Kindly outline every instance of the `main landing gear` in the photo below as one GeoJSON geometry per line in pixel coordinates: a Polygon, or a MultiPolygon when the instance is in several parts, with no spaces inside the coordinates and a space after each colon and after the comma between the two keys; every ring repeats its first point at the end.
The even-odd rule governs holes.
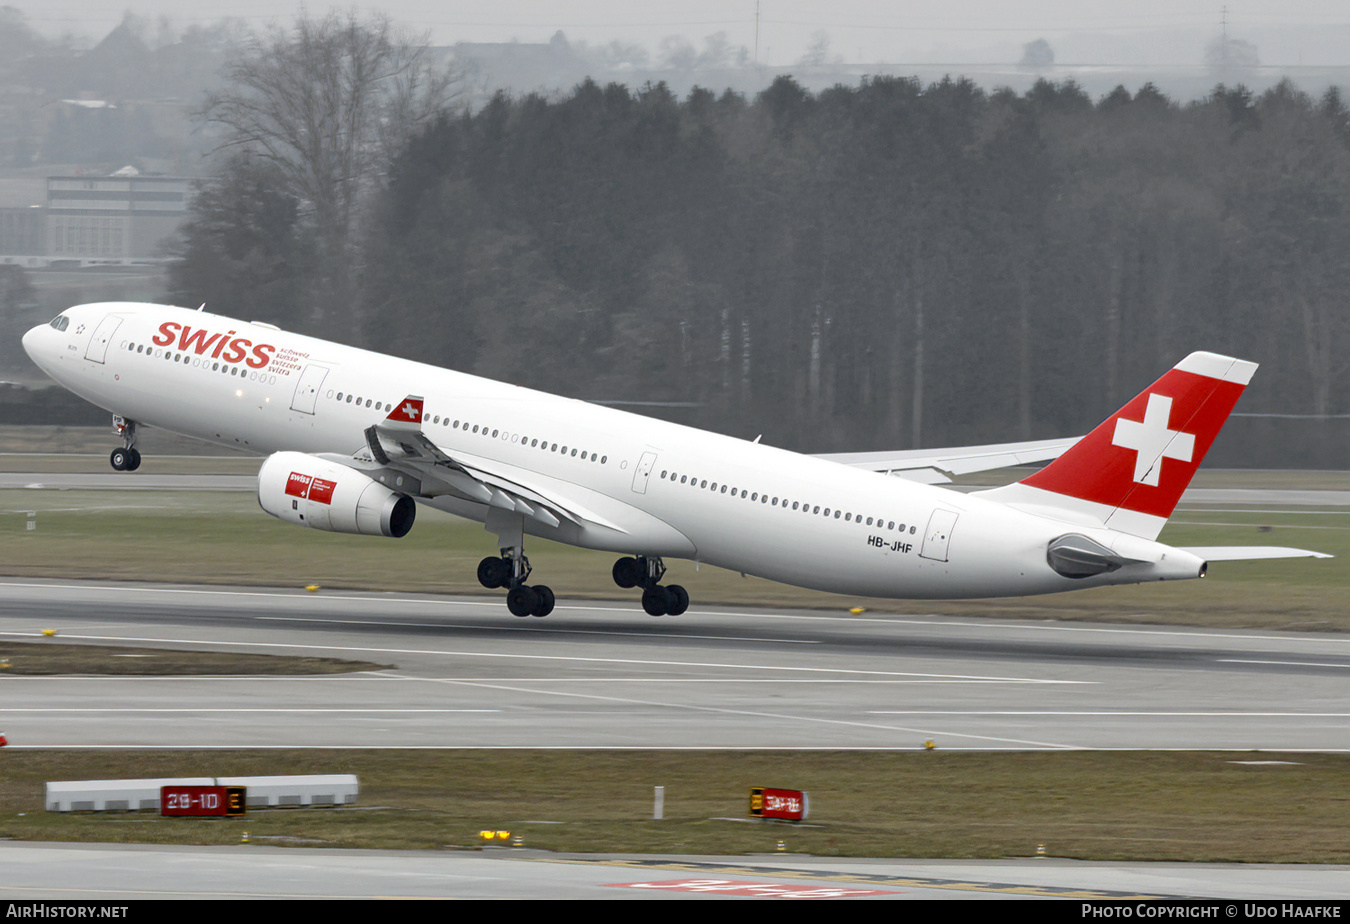
{"type": "Polygon", "coordinates": [[[500,557],[486,557],[479,564],[477,571],[478,580],[486,589],[508,587],[507,604],[509,611],[514,615],[520,617],[532,616],[543,617],[551,613],[555,604],[554,592],[546,585],[525,585],[531,571],[530,565],[518,546],[502,548],[500,557]]]}
{"type": "Polygon", "coordinates": [[[642,605],[645,612],[652,616],[679,616],[687,610],[690,600],[688,593],[680,584],[663,586],[659,583],[666,570],[660,557],[638,556],[619,558],[613,566],[612,575],[616,585],[622,588],[643,587],[642,605]]]}
{"type": "Polygon", "coordinates": [[[483,558],[478,567],[477,574],[479,582],[486,588],[508,587],[507,602],[509,612],[518,617],[534,616],[541,617],[549,615],[554,608],[555,598],[551,589],[543,585],[530,586],[526,584],[532,569],[524,553],[524,518],[520,513],[491,506],[485,519],[485,529],[497,535],[500,556],[483,558]]]}
{"type": "Polygon", "coordinates": [[[113,449],[110,455],[110,463],[112,468],[117,471],[134,471],[138,469],[141,463],[141,454],[135,449],[136,435],[136,422],[114,415],[113,420],[114,432],[123,438],[125,448],[113,449]]]}

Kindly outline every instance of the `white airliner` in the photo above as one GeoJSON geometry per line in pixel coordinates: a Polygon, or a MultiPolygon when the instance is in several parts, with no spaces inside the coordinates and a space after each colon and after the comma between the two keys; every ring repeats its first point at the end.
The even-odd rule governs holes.
{"type": "Polygon", "coordinates": [[[642,587],[642,608],[651,615],[679,615],[690,603],[683,586],[662,584],[665,558],[690,559],[791,584],[844,594],[904,598],[965,598],[1037,594],[1104,585],[1203,577],[1208,561],[1326,555],[1271,547],[1174,548],[1154,541],[1257,366],[1212,353],[1194,352],[1083,439],[881,454],[812,457],[287,332],[261,322],[243,322],[201,311],[133,302],[74,306],[22,338],[27,354],[58,383],[111,413],[124,444],[110,454],[114,470],[138,468],[137,427],[148,425],[268,455],[259,473],[258,497],[263,510],[290,523],[330,531],[401,538],[413,525],[417,501],[481,522],[498,537],[499,554],[482,560],[477,574],[484,587],[507,587],[507,607],[517,616],[549,614],[555,598],[548,586],[530,585],[525,534],[620,554],[612,575],[620,587],[642,587]],[[967,495],[933,485],[950,475],[1047,459],[1053,462],[1016,484],[967,495]]]}

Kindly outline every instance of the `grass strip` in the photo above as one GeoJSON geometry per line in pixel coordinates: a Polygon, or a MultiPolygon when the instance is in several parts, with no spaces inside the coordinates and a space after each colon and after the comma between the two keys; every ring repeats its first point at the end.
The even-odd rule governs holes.
{"type": "Polygon", "coordinates": [[[392,849],[474,849],[483,830],[508,831],[528,847],[564,852],[612,852],[732,855],[785,851],[823,856],[993,858],[1045,854],[1084,860],[1309,863],[1350,863],[1350,755],[1091,751],[1015,753],[777,751],[581,751],[525,750],[69,751],[7,750],[0,776],[0,836],[23,840],[190,844],[250,843],[392,849]],[[238,820],[162,818],[149,813],[63,814],[43,810],[44,781],[174,776],[268,775],[354,772],[361,782],[357,807],[255,811],[238,820]],[[803,824],[750,821],[747,814],[749,788],[768,785],[808,791],[811,817],[803,824]],[[665,820],[652,821],[653,787],[665,787],[665,820]]]}

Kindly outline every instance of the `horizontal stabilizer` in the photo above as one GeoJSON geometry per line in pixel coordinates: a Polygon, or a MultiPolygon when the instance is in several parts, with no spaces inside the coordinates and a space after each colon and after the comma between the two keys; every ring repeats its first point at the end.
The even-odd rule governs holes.
{"type": "Polygon", "coordinates": [[[1315,558],[1331,558],[1335,556],[1320,552],[1284,547],[1240,546],[1218,546],[1214,547],[1179,547],[1181,551],[1189,552],[1210,562],[1310,557],[1315,558]]]}

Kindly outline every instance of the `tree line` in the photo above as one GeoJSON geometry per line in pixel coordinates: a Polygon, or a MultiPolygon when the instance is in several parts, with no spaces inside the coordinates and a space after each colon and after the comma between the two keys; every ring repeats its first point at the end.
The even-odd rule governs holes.
{"type": "Polygon", "coordinates": [[[663,404],[685,422],[805,450],[895,448],[1037,438],[1083,431],[1194,348],[1229,353],[1264,365],[1239,411],[1307,417],[1248,421],[1228,449],[1229,462],[1326,464],[1344,441],[1334,417],[1346,412],[1347,311],[1350,271],[1350,111],[1336,89],[1314,99],[1287,82],[1263,94],[1221,85],[1203,100],[1179,104],[1148,85],[1093,100],[1072,82],[990,92],[959,78],[931,84],[888,76],[812,94],[785,77],[754,97],[698,89],[679,99],[660,83],[636,89],[585,81],[563,96],[497,96],[477,111],[411,105],[416,125],[369,140],[371,181],[342,202],[352,223],[339,234],[277,159],[245,143],[199,191],[173,273],[174,297],[420,360],[588,399],[663,404]]]}

